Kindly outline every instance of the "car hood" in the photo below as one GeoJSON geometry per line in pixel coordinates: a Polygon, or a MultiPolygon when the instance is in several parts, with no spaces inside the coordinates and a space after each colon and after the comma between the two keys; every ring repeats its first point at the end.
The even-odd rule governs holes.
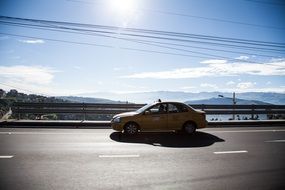
{"type": "Polygon", "coordinates": [[[197,110],[195,110],[196,112],[201,114],[205,114],[205,111],[197,110]]]}
{"type": "Polygon", "coordinates": [[[139,114],[136,112],[126,112],[124,113],[118,114],[113,117],[113,118],[120,117],[124,117],[133,116],[139,114]]]}

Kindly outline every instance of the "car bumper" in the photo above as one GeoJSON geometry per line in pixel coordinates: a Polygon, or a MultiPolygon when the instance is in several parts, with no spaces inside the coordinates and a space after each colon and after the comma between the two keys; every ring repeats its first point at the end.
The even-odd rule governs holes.
{"type": "Polygon", "coordinates": [[[208,122],[203,120],[199,122],[197,126],[198,129],[205,128],[208,126],[208,122]]]}
{"type": "Polygon", "coordinates": [[[120,123],[111,123],[111,126],[113,130],[119,131],[123,131],[123,125],[120,123]]]}

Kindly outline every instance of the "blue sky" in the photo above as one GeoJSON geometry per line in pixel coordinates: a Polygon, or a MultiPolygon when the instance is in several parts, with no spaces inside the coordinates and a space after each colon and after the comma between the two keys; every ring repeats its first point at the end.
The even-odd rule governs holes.
{"type": "Polygon", "coordinates": [[[72,95],[96,92],[113,92],[176,91],[199,92],[203,91],[246,92],[258,91],[265,92],[285,92],[285,3],[277,0],[181,0],[177,1],[171,0],[24,0],[0,0],[0,15],[8,17],[87,24],[105,26],[114,26],[119,27],[110,35],[90,35],[85,32],[76,33],[71,29],[59,31],[11,25],[6,23],[9,19],[1,17],[0,21],[0,88],[7,90],[14,88],[27,93],[35,93],[49,95],[72,95]],[[123,35],[126,28],[132,28],[181,33],[192,35],[186,43],[181,36],[173,40],[128,36],[123,35]],[[209,37],[218,37],[219,41],[230,38],[242,47],[233,47],[220,45],[202,44],[203,40],[193,38],[193,35],[209,37]],[[247,42],[252,43],[256,41],[262,44],[253,49],[249,49],[247,42]]]}

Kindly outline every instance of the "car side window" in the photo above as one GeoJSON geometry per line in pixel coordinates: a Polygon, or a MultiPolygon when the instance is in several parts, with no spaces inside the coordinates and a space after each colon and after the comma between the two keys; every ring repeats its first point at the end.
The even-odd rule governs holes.
{"type": "Polygon", "coordinates": [[[175,113],[188,112],[188,109],[185,105],[181,104],[169,104],[169,105],[168,109],[169,113],[175,113]]]}
{"type": "Polygon", "coordinates": [[[148,111],[148,114],[160,114],[167,113],[167,105],[165,104],[160,104],[156,105],[146,110],[147,113],[148,111]]]}
{"type": "Polygon", "coordinates": [[[172,104],[169,104],[168,107],[168,112],[171,113],[176,113],[180,112],[176,105],[172,104]]]}
{"type": "Polygon", "coordinates": [[[186,105],[181,104],[177,104],[177,106],[179,110],[179,112],[188,112],[188,109],[186,105]]]}

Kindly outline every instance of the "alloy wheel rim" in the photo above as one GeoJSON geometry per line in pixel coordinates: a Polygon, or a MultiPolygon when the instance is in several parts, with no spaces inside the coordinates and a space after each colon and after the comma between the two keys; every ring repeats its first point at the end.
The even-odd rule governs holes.
{"type": "Polygon", "coordinates": [[[134,125],[129,125],[127,128],[128,133],[130,134],[134,134],[136,131],[136,126],[134,125]]]}
{"type": "Polygon", "coordinates": [[[189,124],[187,125],[186,125],[185,129],[187,132],[188,133],[193,133],[194,131],[194,126],[190,124],[189,124]]]}

